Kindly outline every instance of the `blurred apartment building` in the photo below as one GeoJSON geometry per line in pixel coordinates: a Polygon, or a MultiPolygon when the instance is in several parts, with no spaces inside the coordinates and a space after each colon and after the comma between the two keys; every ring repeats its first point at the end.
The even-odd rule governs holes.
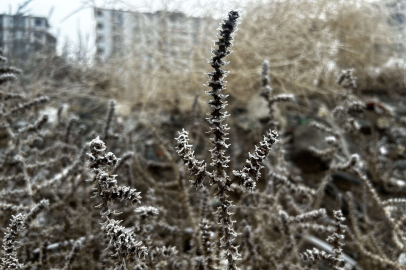
{"type": "Polygon", "coordinates": [[[389,25],[391,26],[394,32],[398,37],[400,41],[396,46],[396,50],[404,54],[406,53],[406,48],[404,45],[404,40],[406,40],[406,0],[384,0],[383,3],[387,6],[389,15],[388,20],[389,25]]]}
{"type": "Polygon", "coordinates": [[[160,63],[167,66],[172,64],[177,65],[189,65],[194,54],[194,49],[199,46],[203,45],[202,41],[207,40],[207,29],[214,29],[216,22],[210,18],[204,18],[190,17],[180,12],[172,12],[158,11],[154,13],[146,13],[104,9],[95,8],[94,12],[96,20],[96,36],[97,56],[102,61],[108,61],[115,58],[132,57],[139,60],[141,65],[145,68],[150,68],[160,63]]]}
{"type": "Polygon", "coordinates": [[[6,54],[23,58],[28,56],[29,53],[40,51],[55,52],[56,48],[56,38],[48,32],[50,27],[46,18],[40,17],[20,15],[0,15],[0,47],[4,50],[6,54]]]}
{"type": "Polygon", "coordinates": [[[389,24],[399,26],[404,26],[406,23],[406,0],[386,0],[385,3],[389,10],[390,16],[389,24]]]}

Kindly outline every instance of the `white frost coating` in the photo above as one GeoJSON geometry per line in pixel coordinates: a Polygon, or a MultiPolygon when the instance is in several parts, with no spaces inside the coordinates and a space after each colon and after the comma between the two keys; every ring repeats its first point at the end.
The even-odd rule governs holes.
{"type": "Polygon", "coordinates": [[[336,137],[332,136],[329,136],[325,138],[325,141],[330,144],[336,144],[337,142],[337,141],[336,137]]]}
{"type": "Polygon", "coordinates": [[[206,165],[204,161],[199,161],[195,158],[194,153],[191,149],[193,147],[189,143],[189,139],[188,135],[189,133],[183,129],[182,132],[178,132],[180,137],[176,138],[178,145],[176,148],[176,151],[182,159],[190,172],[190,175],[194,176],[194,180],[190,180],[196,188],[203,185],[201,184],[206,177],[211,178],[211,174],[206,170],[206,165]]]}
{"type": "MultiPolygon", "coordinates": [[[[310,235],[306,235],[304,236],[305,240],[323,250],[327,252],[332,253],[333,251],[333,247],[329,244],[313,236],[310,235]]],[[[357,262],[347,255],[343,253],[342,257],[345,261],[353,266],[357,266],[357,262]]],[[[358,267],[357,267],[357,269],[362,269],[358,267]]]]}
{"type": "Polygon", "coordinates": [[[401,188],[405,187],[406,186],[406,182],[403,180],[392,177],[390,179],[391,183],[401,188]]]}
{"type": "Polygon", "coordinates": [[[106,150],[106,146],[104,142],[101,140],[99,136],[96,137],[96,138],[91,141],[89,145],[97,146],[97,148],[95,147],[93,147],[94,150],[100,152],[104,151],[106,150]]]}
{"type": "Polygon", "coordinates": [[[388,151],[386,147],[385,146],[381,146],[379,149],[379,151],[381,155],[387,155],[388,151]]]}
{"type": "MultiPolygon", "coordinates": [[[[81,237],[76,240],[71,239],[66,241],[51,244],[46,247],[47,250],[52,250],[56,249],[60,247],[64,247],[69,245],[73,245],[74,243],[78,241],[82,243],[86,240],[86,237],[81,237]]],[[[40,248],[38,248],[34,250],[33,253],[40,253],[40,248]]],[[[92,235],[90,235],[88,239],[90,240],[93,239],[94,236],[92,235]]]]}
{"type": "Polygon", "coordinates": [[[383,66],[383,67],[388,68],[395,68],[404,67],[406,65],[406,61],[404,59],[400,58],[395,58],[391,57],[383,66]]]}
{"type": "Polygon", "coordinates": [[[247,159],[244,167],[240,170],[234,170],[233,173],[238,179],[241,189],[245,191],[251,191],[256,187],[256,183],[259,179],[261,175],[260,170],[263,168],[262,163],[267,157],[271,148],[277,141],[277,133],[271,130],[265,137],[264,135],[264,140],[260,142],[260,147],[255,146],[255,151],[253,154],[249,153],[249,159],[247,159]]]}
{"type": "Polygon", "coordinates": [[[273,97],[270,101],[271,102],[292,101],[296,100],[295,99],[294,95],[292,94],[280,94],[278,95],[273,97]]]}
{"type": "Polygon", "coordinates": [[[142,217],[155,216],[159,215],[159,211],[156,207],[148,206],[143,206],[136,208],[134,211],[142,217]]]}

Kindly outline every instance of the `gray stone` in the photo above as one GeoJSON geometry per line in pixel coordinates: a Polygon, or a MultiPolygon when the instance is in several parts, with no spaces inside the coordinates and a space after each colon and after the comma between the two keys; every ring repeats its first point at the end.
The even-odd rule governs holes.
{"type": "Polygon", "coordinates": [[[294,129],[293,136],[293,148],[291,154],[292,161],[304,172],[308,172],[308,173],[321,171],[327,169],[328,161],[324,160],[319,157],[314,155],[309,149],[310,145],[316,148],[322,150],[328,147],[324,139],[329,135],[323,133],[317,129],[313,127],[307,125],[305,126],[299,126],[294,129]]]}
{"type": "Polygon", "coordinates": [[[393,163],[394,168],[399,169],[405,170],[406,168],[406,160],[398,160],[393,163]]]}

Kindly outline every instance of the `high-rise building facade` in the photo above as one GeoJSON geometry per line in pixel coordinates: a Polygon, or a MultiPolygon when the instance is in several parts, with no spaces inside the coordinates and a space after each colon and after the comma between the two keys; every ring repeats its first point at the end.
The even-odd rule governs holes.
{"type": "Polygon", "coordinates": [[[94,12],[96,20],[96,37],[97,55],[100,60],[105,61],[115,57],[127,57],[131,55],[137,56],[141,59],[143,66],[151,66],[163,59],[163,61],[179,61],[184,64],[188,64],[193,56],[193,51],[195,47],[201,45],[201,41],[206,38],[205,34],[210,27],[213,28],[214,21],[210,18],[202,18],[190,17],[180,12],[168,12],[160,11],[152,13],[131,12],[96,8],[94,12]]]}
{"type": "Polygon", "coordinates": [[[5,53],[23,57],[32,52],[46,49],[48,51],[55,52],[56,44],[56,38],[48,32],[50,27],[46,18],[20,15],[10,15],[2,14],[0,17],[0,46],[5,52],[5,53]]]}

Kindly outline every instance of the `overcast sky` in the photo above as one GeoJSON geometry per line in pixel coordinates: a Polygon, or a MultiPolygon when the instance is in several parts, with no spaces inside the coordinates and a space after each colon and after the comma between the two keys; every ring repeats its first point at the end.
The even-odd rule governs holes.
{"type": "MultiPolygon", "coordinates": [[[[95,27],[93,11],[93,6],[105,8],[119,8],[129,10],[147,12],[155,11],[167,6],[169,10],[177,10],[182,11],[191,15],[202,15],[209,6],[211,11],[216,11],[217,15],[221,14],[234,7],[238,7],[238,4],[247,0],[142,0],[33,0],[26,8],[29,14],[34,16],[49,17],[49,21],[51,26],[51,32],[58,38],[58,52],[60,53],[64,45],[68,42],[71,48],[76,48],[82,39],[82,43],[90,52],[95,50],[94,42],[95,36],[95,27]]],[[[9,13],[15,13],[19,5],[25,2],[25,0],[1,0],[0,10],[0,14],[9,13]]]]}

